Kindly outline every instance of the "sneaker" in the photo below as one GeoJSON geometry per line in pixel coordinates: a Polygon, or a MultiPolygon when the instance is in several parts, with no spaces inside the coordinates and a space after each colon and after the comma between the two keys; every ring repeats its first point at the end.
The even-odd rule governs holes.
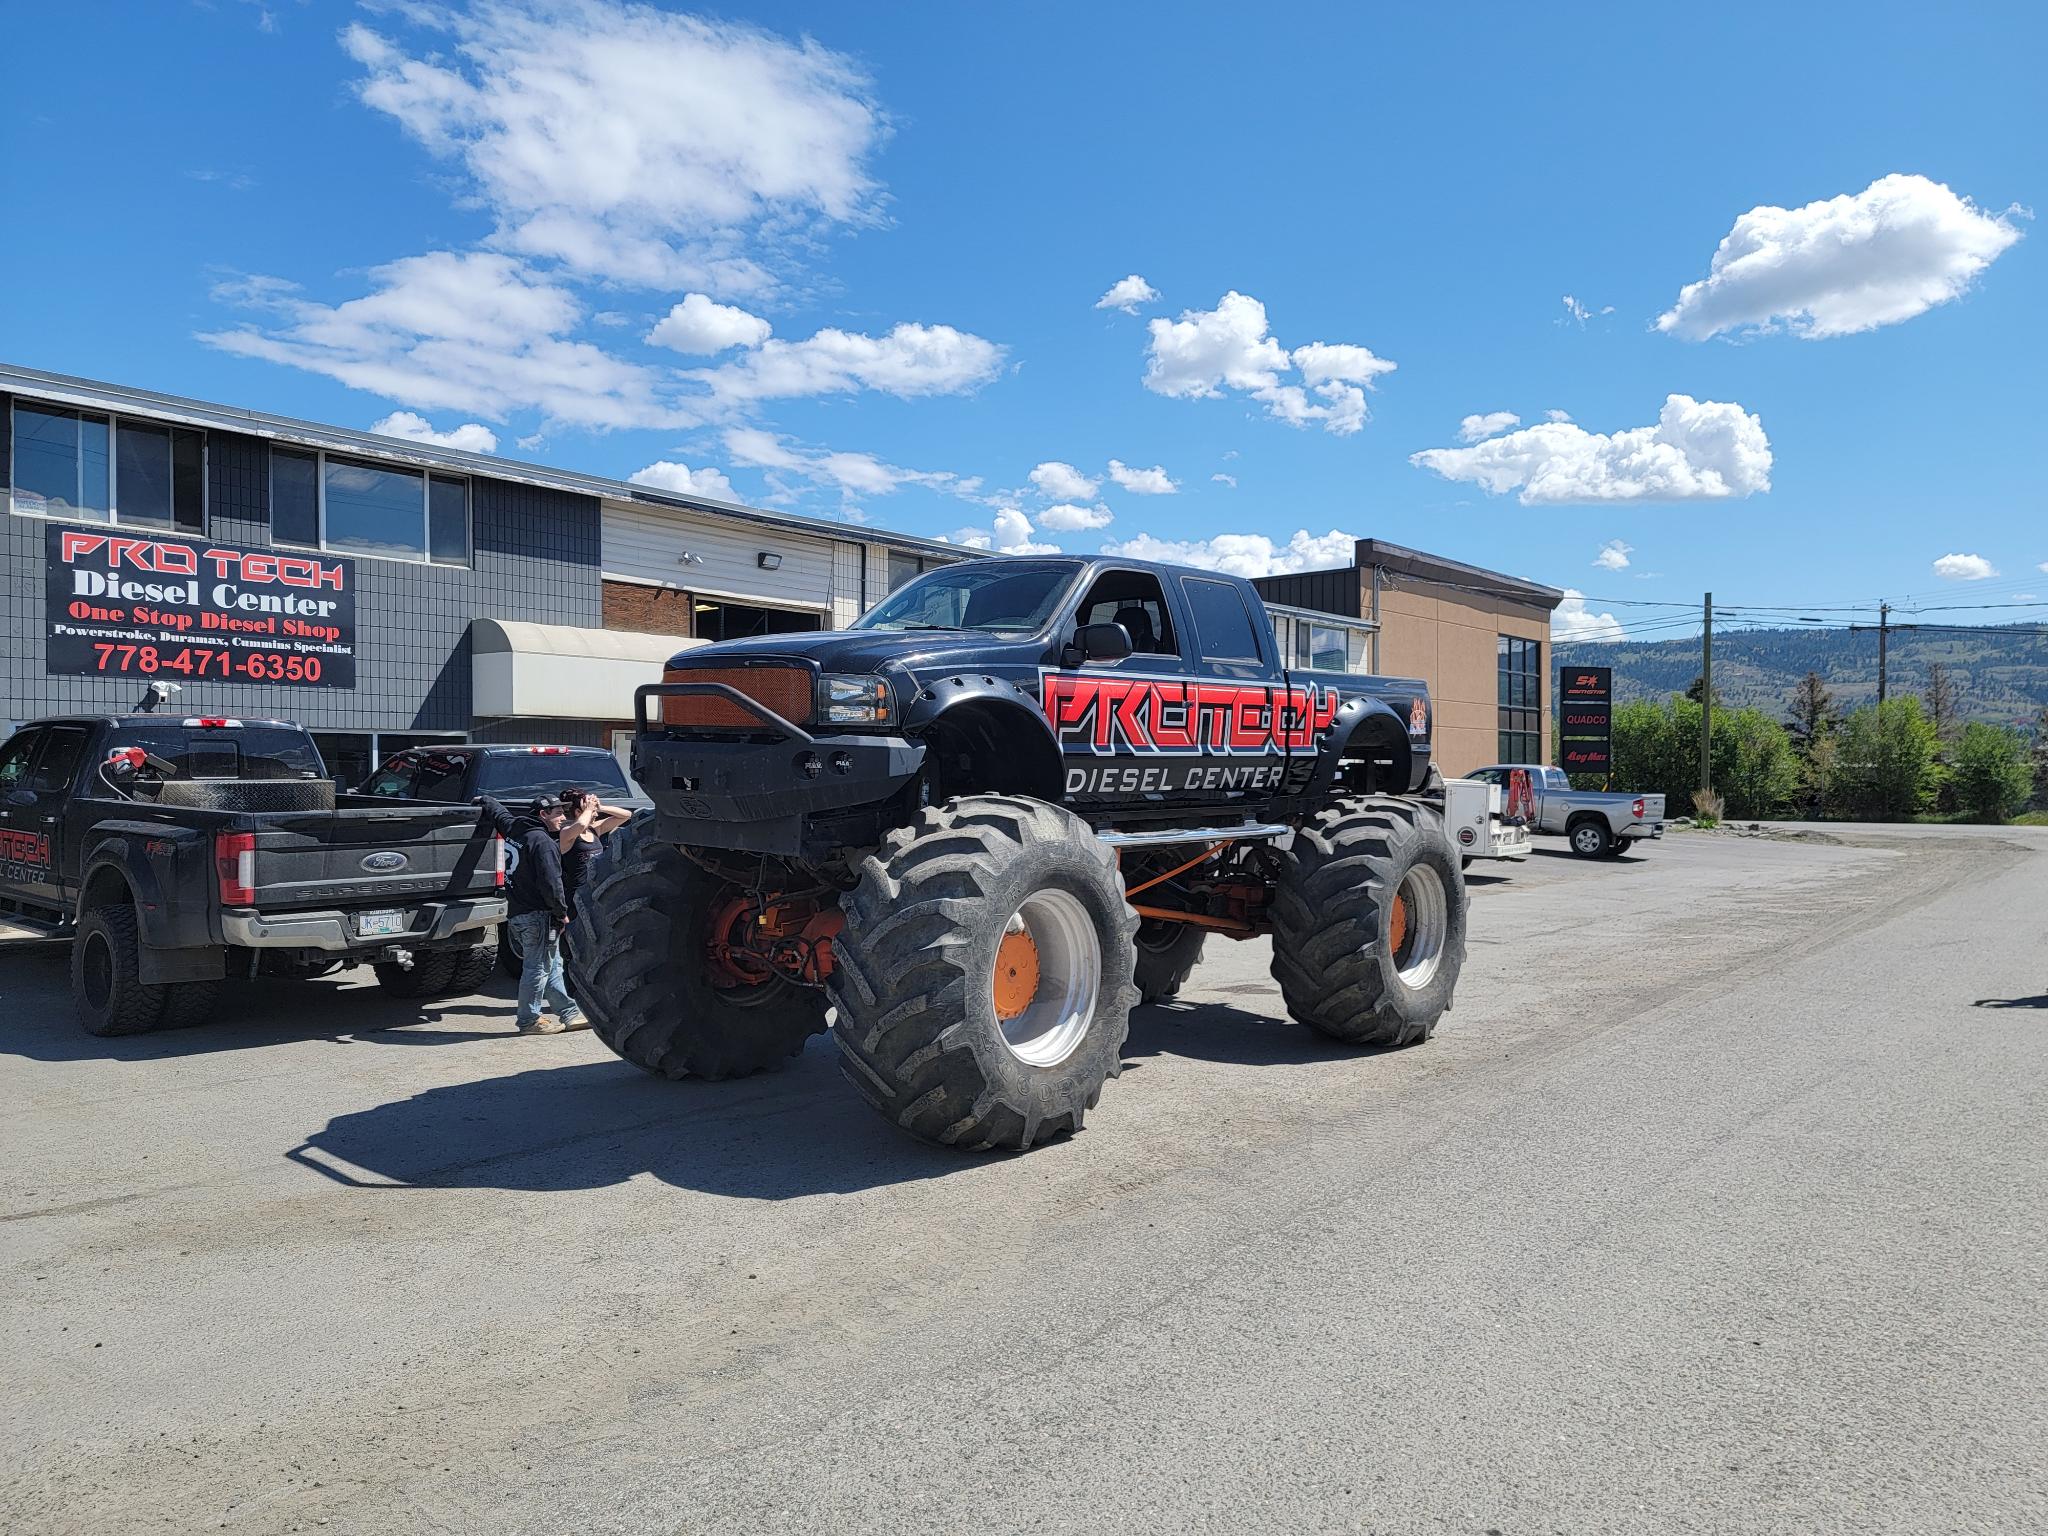
{"type": "Polygon", "coordinates": [[[561,1019],[551,1014],[543,1014],[530,1023],[518,1026],[520,1034],[539,1034],[550,1035],[564,1032],[566,1027],[561,1019]]]}
{"type": "Polygon", "coordinates": [[[590,1022],[587,1016],[579,1013],[573,1017],[562,1020],[562,1028],[566,1031],[575,1031],[586,1030],[590,1028],[590,1022]]]}

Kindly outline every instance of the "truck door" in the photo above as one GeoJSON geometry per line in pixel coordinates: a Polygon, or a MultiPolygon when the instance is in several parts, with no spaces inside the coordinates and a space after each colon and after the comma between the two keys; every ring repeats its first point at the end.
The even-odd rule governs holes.
{"type": "Polygon", "coordinates": [[[49,855],[38,899],[60,908],[67,906],[64,872],[75,865],[78,850],[67,845],[67,839],[74,834],[77,818],[70,816],[75,782],[85,770],[90,731],[83,725],[57,725],[49,727],[29,780],[29,790],[36,802],[31,811],[38,835],[45,840],[49,855]]]}
{"type": "Polygon", "coordinates": [[[1066,800],[1084,810],[1092,803],[1122,803],[1179,794],[1179,780],[1194,750],[1184,695],[1188,674],[1179,624],[1158,575],[1146,571],[1110,570],[1097,575],[1061,632],[1059,665],[1041,675],[1042,704],[1060,742],[1066,800]],[[1119,623],[1132,640],[1132,654],[1113,663],[1082,660],[1074,638],[1082,626],[1119,623]]]}
{"type": "Polygon", "coordinates": [[[1189,618],[1188,646],[1201,692],[1202,716],[1200,774],[1193,793],[1207,801],[1262,800],[1280,792],[1286,773],[1286,728],[1274,711],[1284,700],[1281,657],[1269,653],[1275,644],[1269,621],[1251,608],[1244,585],[1227,580],[1188,575],[1178,581],[1189,618]]]}
{"type": "Polygon", "coordinates": [[[48,905],[48,898],[40,894],[49,887],[54,844],[40,823],[36,796],[30,786],[33,767],[47,731],[45,727],[32,726],[15,733],[0,749],[0,899],[48,905]]]}

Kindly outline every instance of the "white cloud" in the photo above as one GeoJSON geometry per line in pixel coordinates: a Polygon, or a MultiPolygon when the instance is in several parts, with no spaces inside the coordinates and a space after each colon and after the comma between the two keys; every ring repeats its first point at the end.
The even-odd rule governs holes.
{"type": "Polygon", "coordinates": [[[1085,501],[1093,498],[1100,482],[1084,475],[1070,464],[1060,461],[1047,461],[1039,464],[1029,473],[1029,479],[1041,494],[1054,499],[1069,501],[1085,501]]]}
{"type": "Polygon", "coordinates": [[[498,441],[496,434],[480,423],[469,422],[445,432],[438,431],[424,418],[412,412],[398,410],[373,423],[369,429],[372,433],[477,453],[496,453],[498,441]]]}
{"type": "Polygon", "coordinates": [[[1618,538],[1606,542],[1592,563],[1599,568],[1614,571],[1626,569],[1631,563],[1629,557],[1633,552],[1633,547],[1618,538]]]}
{"type": "Polygon", "coordinates": [[[1113,515],[1107,507],[1099,504],[1091,507],[1062,503],[1047,508],[1038,514],[1038,524],[1049,531],[1070,532],[1096,530],[1108,526],[1113,520],[1113,515]]]}
{"type": "Polygon", "coordinates": [[[1566,589],[1564,598],[1552,616],[1552,639],[1559,642],[1617,642],[1625,637],[1620,621],[1608,612],[1593,613],[1587,609],[1584,594],[1574,589],[1566,589]]]}
{"type": "Polygon", "coordinates": [[[1235,476],[1222,472],[1217,472],[1210,476],[1212,483],[1218,483],[1230,488],[1236,488],[1239,482],[1235,476]]]}
{"type": "Polygon", "coordinates": [[[1746,497],[1770,489],[1771,449],[1759,419],[1734,403],[1704,402],[1676,394],[1668,396],[1656,424],[1605,435],[1568,423],[1542,423],[1465,448],[1430,449],[1411,455],[1411,463],[1453,480],[1477,483],[1490,495],[1518,491],[1523,505],[1626,501],[1673,502],[1746,497]]]}
{"type": "Polygon", "coordinates": [[[1117,309],[1127,314],[1135,315],[1139,306],[1157,301],[1161,295],[1147,281],[1137,274],[1131,274],[1116,283],[1099,298],[1093,306],[1097,309],[1117,309]]]}
{"type": "Polygon", "coordinates": [[[1937,558],[1932,567],[1935,574],[1945,580],[1976,581],[1994,578],[1999,574],[1990,561],[1977,554],[1953,553],[1937,558]]]}
{"type": "Polygon", "coordinates": [[[1562,302],[1566,314],[1555,323],[1562,325],[1575,322],[1582,329],[1587,321],[1596,314],[1603,316],[1614,313],[1614,306],[1610,305],[1602,306],[1597,312],[1570,295],[1563,295],[1562,302]]]}
{"type": "Polygon", "coordinates": [[[2048,573],[2048,561],[2043,561],[2037,568],[2044,573],[2048,573]]]}
{"type": "Polygon", "coordinates": [[[1354,558],[1355,536],[1333,530],[1319,537],[1300,529],[1283,545],[1276,545],[1264,534],[1225,534],[1202,540],[1167,540],[1144,534],[1103,544],[1103,554],[1216,570],[1248,578],[1349,565],[1354,558]]]}
{"type": "Polygon", "coordinates": [[[950,541],[975,549],[992,550],[997,553],[1011,555],[1056,554],[1061,552],[1059,545],[1035,540],[1030,519],[1019,509],[1005,508],[998,511],[992,521],[992,530],[965,528],[957,530],[950,536],[950,541]]]}
{"type": "Polygon", "coordinates": [[[1546,412],[1546,420],[1555,423],[1569,423],[1573,419],[1569,413],[1560,409],[1552,408],[1546,412]]]}
{"type": "Polygon", "coordinates": [[[807,39],[795,43],[743,24],[709,20],[618,0],[480,0],[462,14],[401,7],[406,18],[446,30],[451,47],[414,53],[358,22],[343,29],[342,46],[365,70],[357,92],[436,155],[458,160],[497,221],[497,244],[629,285],[746,293],[772,286],[770,274],[745,251],[750,241],[780,252],[811,226],[872,222],[880,197],[867,163],[888,130],[866,77],[850,59],[807,39]]]}
{"type": "Polygon", "coordinates": [[[1269,416],[1298,427],[1316,423],[1337,436],[1358,432],[1368,417],[1364,390],[1376,376],[1397,366],[1359,345],[1311,343],[1290,352],[1269,334],[1265,306],[1255,298],[1231,290],[1212,311],[1187,310],[1176,320],[1150,320],[1145,387],[1172,398],[1217,398],[1235,389],[1265,404],[1269,416]],[[1303,383],[1283,383],[1282,374],[1297,370],[1303,383]]]}
{"type": "Polygon", "coordinates": [[[1512,412],[1499,411],[1491,413],[1467,415],[1461,420],[1458,433],[1461,442],[1470,443],[1487,438],[1520,424],[1520,417],[1512,412]]]}
{"type": "Polygon", "coordinates": [[[767,340],[772,329],[768,321],[737,307],[718,304],[702,293],[692,293],[676,304],[645,338],[649,343],[685,353],[710,355],[732,348],[754,348],[767,340]]]}
{"type": "Polygon", "coordinates": [[[1108,465],[1109,478],[1117,485],[1128,492],[1140,495],[1165,495],[1177,493],[1179,486],[1161,466],[1141,469],[1128,466],[1113,458],[1108,465]]]}
{"type": "Polygon", "coordinates": [[[813,484],[837,489],[845,500],[852,501],[863,495],[889,495],[908,484],[964,495],[972,494],[980,482],[943,471],[920,471],[892,465],[870,454],[815,448],[798,444],[773,432],[755,427],[734,427],[722,433],[727,455],[736,463],[793,476],[813,484]]]}
{"type": "Polygon", "coordinates": [[[881,337],[827,328],[802,341],[768,340],[722,367],[694,372],[691,377],[707,385],[716,397],[730,403],[854,392],[864,388],[904,397],[968,392],[995,378],[1001,370],[1005,348],[947,325],[898,324],[881,337]]]}
{"type": "Polygon", "coordinates": [[[431,252],[372,268],[370,293],[332,307],[298,298],[296,286],[275,278],[251,277],[215,289],[216,298],[245,305],[268,317],[266,324],[203,334],[198,339],[224,351],[306,369],[421,410],[461,411],[501,422],[513,411],[533,408],[550,421],[600,428],[676,426],[694,423],[695,414],[670,397],[664,377],[567,336],[581,318],[581,305],[570,292],[503,254],[431,252]]]}
{"type": "Polygon", "coordinates": [[[1739,216],[1713,256],[1708,277],[1683,288],[1674,307],[1657,319],[1658,329],[1694,341],[1730,331],[1787,329],[1808,339],[1846,335],[1900,322],[1960,296],[1995,259],[2021,237],[2008,214],[1990,215],[1944,185],[1918,175],[1891,174],[1862,191],[1789,209],[1765,204],[1739,216]]]}
{"type": "Polygon", "coordinates": [[[703,467],[694,470],[684,463],[659,459],[628,476],[631,483],[688,495],[696,495],[731,501],[739,500],[727,476],[715,468],[703,467]]]}

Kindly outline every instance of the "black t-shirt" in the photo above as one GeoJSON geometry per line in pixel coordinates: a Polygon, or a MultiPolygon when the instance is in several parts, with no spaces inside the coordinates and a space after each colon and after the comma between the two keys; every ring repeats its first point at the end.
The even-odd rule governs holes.
{"type": "Polygon", "coordinates": [[[565,896],[569,909],[573,914],[578,890],[590,879],[592,869],[602,851],[600,842],[594,838],[581,838],[561,858],[562,876],[565,896]]]}

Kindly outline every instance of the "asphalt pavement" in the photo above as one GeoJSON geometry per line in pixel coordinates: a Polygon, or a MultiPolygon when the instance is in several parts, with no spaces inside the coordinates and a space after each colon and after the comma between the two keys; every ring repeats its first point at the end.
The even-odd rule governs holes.
{"type": "Polygon", "coordinates": [[[1876,828],[1825,838],[1676,833],[1641,856],[1592,865],[1546,849],[1523,866],[1474,869],[1473,949],[1452,1012],[1430,1044],[1392,1054],[1343,1051],[1284,1021],[1263,944],[1215,941],[1183,1002],[1138,1011],[1120,1078],[1080,1136],[1024,1155],[966,1156],[909,1142],[856,1099],[820,1038],[785,1072],[726,1086],[649,1080],[587,1036],[515,1037],[508,993],[420,1010],[353,983],[239,986],[208,1025],[173,1035],[94,1041],[71,1023],[61,954],[0,950],[0,1530],[23,1532],[1247,1532],[2039,1532],[2048,1526],[2048,831],[1876,828]]]}

